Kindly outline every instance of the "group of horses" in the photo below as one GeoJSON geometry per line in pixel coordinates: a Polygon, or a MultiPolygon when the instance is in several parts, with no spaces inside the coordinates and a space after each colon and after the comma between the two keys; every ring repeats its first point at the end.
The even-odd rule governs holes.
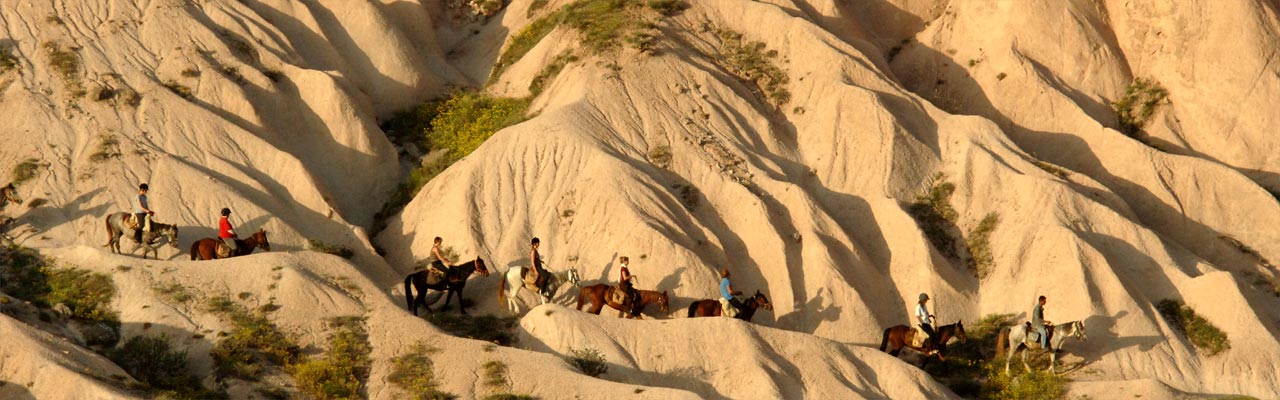
{"type": "MultiPolygon", "coordinates": [[[[1009,363],[1017,353],[1021,351],[1024,368],[1031,370],[1027,360],[1027,354],[1030,350],[1037,349],[1047,351],[1050,355],[1049,372],[1055,372],[1057,353],[1061,351],[1066,339],[1071,338],[1083,341],[1087,340],[1083,321],[1073,321],[1062,324],[1047,326],[1048,348],[1042,348],[1039,340],[1031,338],[1028,332],[1031,328],[1030,324],[1012,327],[1002,327],[998,334],[995,352],[997,357],[1005,352],[1005,373],[1009,372],[1009,363]]],[[[925,341],[918,346],[911,343],[914,336],[918,334],[916,330],[906,325],[898,325],[885,329],[880,347],[880,351],[886,351],[896,358],[904,347],[927,355],[922,363],[927,364],[933,355],[945,362],[944,354],[950,341],[955,338],[962,343],[967,342],[968,338],[962,321],[958,321],[954,324],[940,326],[935,332],[937,342],[925,341]]]]}
{"type": "MultiPolygon", "coordinates": [[[[560,288],[566,283],[578,288],[577,309],[582,310],[584,305],[591,304],[586,311],[598,315],[606,305],[620,312],[627,318],[643,319],[642,313],[647,306],[655,304],[663,314],[669,315],[669,296],[666,291],[636,290],[635,296],[616,296],[617,286],[603,283],[583,287],[577,270],[573,268],[547,273],[535,287],[527,287],[525,277],[531,271],[526,267],[513,267],[502,273],[498,291],[498,301],[505,304],[512,313],[518,315],[521,309],[516,299],[521,289],[535,292],[541,305],[551,302],[560,288]]],[[[416,316],[420,306],[431,312],[425,300],[428,289],[446,292],[445,302],[440,308],[447,307],[452,298],[457,294],[460,314],[466,314],[465,304],[462,300],[462,293],[468,278],[477,273],[483,276],[489,276],[490,272],[484,260],[478,257],[471,261],[445,268],[443,276],[432,282],[430,268],[409,274],[404,280],[404,289],[408,310],[416,316]]],[[[736,318],[749,322],[758,309],[773,310],[773,305],[763,293],[758,291],[745,301],[736,318]]],[[[705,317],[722,315],[721,303],[712,299],[703,299],[693,302],[688,308],[687,317],[705,317]]]]}
{"type": "MultiPolygon", "coordinates": [[[[190,260],[209,260],[247,255],[259,248],[270,252],[270,244],[265,230],[261,229],[244,239],[235,239],[237,246],[234,252],[219,252],[217,248],[225,246],[219,238],[203,238],[193,242],[190,248],[190,260]]],[[[171,245],[174,249],[178,249],[178,229],[176,225],[160,223],[152,220],[150,231],[139,232],[138,236],[128,235],[128,237],[136,243],[130,254],[139,247],[143,248],[142,258],[146,259],[148,253],[153,253],[158,258],[158,249],[165,244],[171,245]]],[[[104,219],[109,241],[103,246],[110,248],[112,253],[121,254],[120,240],[128,232],[136,232],[141,226],[131,226],[127,222],[131,215],[125,211],[107,215],[104,219]]]]}

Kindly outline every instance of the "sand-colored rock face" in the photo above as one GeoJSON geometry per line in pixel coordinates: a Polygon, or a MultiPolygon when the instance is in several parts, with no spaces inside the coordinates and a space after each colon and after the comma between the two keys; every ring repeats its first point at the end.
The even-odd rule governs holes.
{"type": "MultiPolygon", "coordinates": [[[[1090,340],[1067,344],[1073,395],[1130,394],[1163,397],[1193,393],[1280,397],[1279,306],[1255,281],[1277,274],[1263,259],[1280,259],[1280,207],[1268,190],[1280,190],[1272,133],[1278,127],[1277,10],[1271,3],[1118,1],[1019,2],[703,0],[657,23],[662,34],[649,54],[624,47],[597,56],[581,49],[579,32],[560,26],[485,88],[493,96],[528,96],[529,81],[566,49],[582,55],[542,87],[529,120],[503,130],[432,181],[373,239],[365,230],[403,174],[395,148],[377,127],[380,119],[461,86],[481,85],[511,34],[568,2],[515,1],[490,19],[456,15],[463,1],[386,1],[93,2],[0,2],[0,47],[14,56],[15,68],[0,70],[0,167],[34,158],[38,173],[18,188],[30,205],[7,206],[15,240],[66,262],[114,276],[124,336],[165,332],[190,353],[193,371],[208,377],[212,342],[193,333],[226,329],[221,320],[198,307],[169,304],[151,288],[175,282],[206,296],[248,294],[245,301],[280,304],[271,319],[308,346],[324,345],[327,316],[365,315],[375,361],[365,394],[372,399],[404,398],[387,380],[391,359],[420,339],[442,350],[433,356],[441,389],[468,399],[491,394],[477,373],[488,360],[509,365],[509,391],[545,398],[947,398],[955,395],[915,367],[875,350],[884,327],[907,323],[916,294],[929,293],[941,322],[973,321],[992,313],[1026,314],[1037,294],[1050,297],[1050,321],[1084,320],[1090,340]],[[672,313],[640,322],[589,315],[554,305],[533,308],[519,323],[517,348],[488,349],[480,342],[452,337],[404,311],[400,280],[429,252],[439,235],[464,258],[484,257],[497,272],[528,264],[528,240],[537,235],[550,269],[576,268],[587,284],[616,281],[618,256],[627,255],[640,286],[669,292],[672,313]],[[939,173],[953,186],[954,233],[968,233],[994,212],[1000,221],[989,237],[992,267],[982,280],[930,239],[908,209],[939,173]],[[102,216],[127,209],[138,182],[150,182],[158,220],[180,226],[178,249],[163,247],[160,261],[105,254],[102,216]],[[267,229],[273,253],[213,262],[186,262],[189,244],[211,235],[219,208],[230,207],[241,233],[267,229]],[[728,267],[739,290],[766,293],[775,308],[758,313],[753,322],[683,318],[691,301],[716,297],[717,270],[728,267]],[[1135,77],[1154,79],[1169,95],[1145,129],[1145,143],[1123,135],[1110,105],[1135,77]],[[1180,299],[1231,337],[1231,350],[1203,356],[1154,309],[1161,299],[1180,299]],[[763,91],[726,57],[730,31],[776,55],[763,57],[785,75],[785,97],[763,91]],[[561,359],[571,348],[600,348],[612,368],[601,380],[581,375],[561,359]],[[352,261],[306,252],[308,238],[354,248],[352,261]]],[[[124,373],[109,361],[15,317],[0,316],[0,398],[137,398],[110,377],[124,373]]],[[[503,314],[495,276],[473,278],[465,291],[473,312],[503,314]]],[[[252,393],[245,385],[231,385],[233,396],[252,393]]]]}

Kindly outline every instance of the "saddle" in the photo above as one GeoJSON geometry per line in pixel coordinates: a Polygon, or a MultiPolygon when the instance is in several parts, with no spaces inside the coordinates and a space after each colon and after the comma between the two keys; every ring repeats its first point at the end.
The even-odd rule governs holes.
{"type": "Polygon", "coordinates": [[[917,325],[912,327],[913,336],[912,336],[910,344],[912,347],[919,348],[923,348],[928,341],[930,336],[921,326],[917,325]]]}
{"type": "Polygon", "coordinates": [[[428,285],[434,285],[438,284],[446,279],[447,275],[444,264],[439,261],[434,261],[429,268],[426,269],[427,274],[426,281],[428,285]]]}
{"type": "MultiPolygon", "coordinates": [[[[1032,343],[1027,345],[1035,344],[1038,348],[1040,341],[1040,334],[1037,330],[1033,329],[1031,322],[1027,321],[1024,325],[1024,329],[1026,341],[1032,343]]],[[[1055,325],[1045,325],[1046,329],[1047,337],[1044,342],[1049,343],[1054,334],[1055,325]]]]}
{"type": "Polygon", "coordinates": [[[736,301],[731,301],[720,298],[719,301],[721,305],[722,309],[722,316],[730,318],[734,318],[741,312],[741,308],[739,306],[736,301]]]}
{"type": "Polygon", "coordinates": [[[613,303],[622,304],[627,304],[628,293],[625,288],[621,287],[621,284],[613,287],[614,290],[611,293],[611,299],[613,303]]]}
{"type": "Polygon", "coordinates": [[[215,252],[217,258],[227,258],[231,256],[231,249],[223,242],[220,240],[216,243],[215,252]]]}
{"type": "Polygon", "coordinates": [[[533,267],[523,268],[521,272],[521,277],[524,283],[525,288],[536,293],[542,293],[542,288],[546,286],[549,276],[551,275],[549,271],[543,269],[542,273],[538,274],[536,280],[533,277],[532,270],[533,272],[533,267]]]}

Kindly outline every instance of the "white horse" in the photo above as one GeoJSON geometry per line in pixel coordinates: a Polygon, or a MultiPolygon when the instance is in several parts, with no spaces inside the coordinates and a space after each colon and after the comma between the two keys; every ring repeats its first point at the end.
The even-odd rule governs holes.
{"type": "MultiPolygon", "coordinates": [[[[1019,343],[1015,346],[1010,345],[1006,359],[1005,372],[1009,373],[1009,364],[1015,353],[1024,349],[1028,350],[1041,348],[1039,340],[1028,340],[1026,324],[1013,327],[1005,327],[1000,330],[997,342],[997,355],[1003,352],[1006,344],[1019,343]]],[[[1050,359],[1049,372],[1055,372],[1056,356],[1058,352],[1062,350],[1062,346],[1067,338],[1075,338],[1083,341],[1087,340],[1084,330],[1084,325],[1082,321],[1074,321],[1049,327],[1055,330],[1049,341],[1050,359]]],[[[1027,363],[1027,351],[1022,351],[1022,359],[1025,369],[1030,372],[1030,367],[1027,363]]]]}
{"type": "MultiPolygon", "coordinates": [[[[523,276],[527,267],[513,267],[504,272],[500,284],[498,298],[500,303],[505,300],[512,314],[519,315],[519,308],[516,297],[525,284],[523,276]]],[[[539,293],[540,304],[545,304],[551,301],[560,286],[567,282],[576,287],[581,287],[581,282],[576,269],[571,268],[566,270],[554,272],[548,271],[549,275],[545,285],[539,293]]]]}

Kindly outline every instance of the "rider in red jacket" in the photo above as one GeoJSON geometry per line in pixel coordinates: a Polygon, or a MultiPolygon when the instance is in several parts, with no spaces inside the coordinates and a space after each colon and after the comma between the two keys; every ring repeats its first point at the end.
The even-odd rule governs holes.
{"type": "Polygon", "coordinates": [[[219,221],[219,232],[218,236],[229,249],[232,255],[236,254],[237,250],[236,240],[237,236],[233,229],[231,224],[228,218],[231,212],[229,208],[223,208],[221,211],[221,217],[219,221]]]}

